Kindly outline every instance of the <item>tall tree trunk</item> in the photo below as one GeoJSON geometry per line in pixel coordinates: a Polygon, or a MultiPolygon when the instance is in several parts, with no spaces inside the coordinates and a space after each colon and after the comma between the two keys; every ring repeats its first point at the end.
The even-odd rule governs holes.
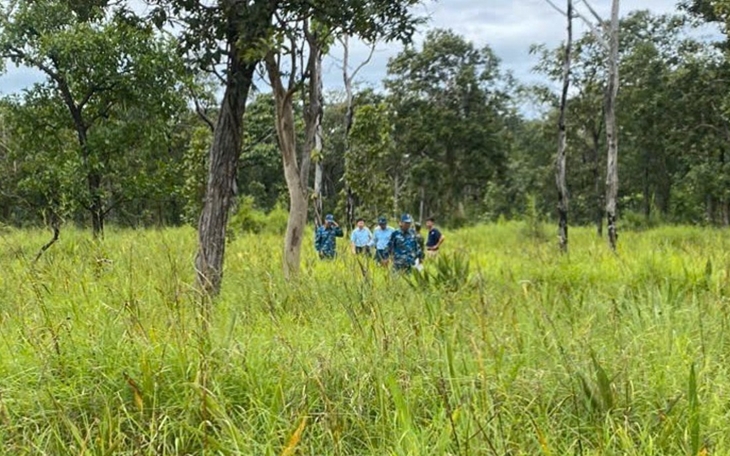
{"type": "Polygon", "coordinates": [[[558,221],[559,243],[562,252],[568,252],[568,223],[569,195],[566,180],[567,136],[565,121],[571,72],[572,34],[573,5],[571,0],[567,0],[567,37],[564,55],[563,66],[563,82],[558,123],[558,149],[556,159],[556,168],[555,172],[556,184],[558,192],[558,221]]]}
{"type": "MultiPolygon", "coordinates": [[[[343,71],[343,79],[346,97],[345,100],[346,105],[345,124],[345,156],[347,156],[350,150],[350,144],[349,135],[354,119],[354,99],[352,85],[352,77],[349,73],[349,36],[345,33],[342,38],[342,42],[344,50],[342,67],[343,71]]],[[[352,226],[354,223],[356,207],[357,203],[356,198],[349,184],[346,181],[345,185],[346,199],[346,216],[347,226],[352,226]]]]}
{"type": "Polygon", "coordinates": [[[301,249],[307,216],[307,201],[305,183],[301,180],[296,153],[296,137],[292,101],[292,96],[277,96],[276,107],[276,128],[283,160],[285,178],[289,194],[290,204],[284,247],[284,259],[283,263],[284,275],[288,279],[299,273],[301,249]]]}
{"type": "MultiPolygon", "coordinates": [[[[322,181],[323,183],[323,169],[321,161],[321,157],[319,157],[315,164],[314,191],[314,203],[315,221],[318,226],[322,224],[323,220],[322,181]]],[[[316,137],[316,142],[315,150],[321,151],[321,133],[318,133],[316,137]]],[[[321,126],[319,131],[321,132],[321,126]]]]}
{"type": "Polygon", "coordinates": [[[313,47],[317,48],[314,59],[311,63],[311,89],[309,95],[309,100],[307,122],[307,131],[308,135],[305,154],[316,157],[315,166],[314,190],[315,218],[317,225],[323,224],[323,205],[322,196],[323,168],[322,161],[323,143],[322,122],[324,105],[323,94],[322,69],[322,51],[318,44],[314,41],[317,37],[310,37],[310,50],[313,47]]]}
{"type": "Polygon", "coordinates": [[[236,173],[242,145],[243,121],[247,99],[256,65],[252,63],[242,61],[236,46],[232,46],[228,59],[227,81],[210,151],[207,185],[203,207],[198,226],[198,250],[195,261],[198,285],[211,296],[219,293],[223,275],[226,229],[229,212],[234,195],[236,173]]]}
{"type": "Polygon", "coordinates": [[[322,112],[321,71],[322,48],[317,34],[309,31],[307,20],[304,27],[309,49],[309,54],[306,71],[310,76],[309,91],[305,104],[305,142],[300,163],[297,158],[296,136],[292,98],[297,88],[294,70],[290,76],[288,87],[284,87],[276,56],[270,52],[266,57],[266,66],[276,101],[276,129],[283,160],[284,172],[290,198],[289,216],[285,238],[283,268],[285,277],[289,279],[295,277],[300,269],[301,248],[307,219],[308,203],[308,183],[310,172],[311,154],[316,142],[316,135],[322,112]]]}
{"type": "Polygon", "coordinates": [[[617,215],[618,175],[618,132],[616,116],[616,103],[619,86],[619,7],[619,0],[613,0],[610,25],[610,32],[608,66],[608,83],[606,95],[606,128],[608,151],[606,187],[606,211],[609,245],[615,252],[617,245],[618,234],[617,227],[617,215]]]}
{"type": "Polygon", "coordinates": [[[601,185],[599,167],[600,161],[599,157],[600,135],[600,129],[596,129],[592,134],[592,149],[593,153],[592,162],[592,173],[594,185],[595,207],[594,206],[596,232],[598,237],[602,237],[603,231],[603,219],[605,206],[604,202],[605,196],[601,189],[601,185]]]}

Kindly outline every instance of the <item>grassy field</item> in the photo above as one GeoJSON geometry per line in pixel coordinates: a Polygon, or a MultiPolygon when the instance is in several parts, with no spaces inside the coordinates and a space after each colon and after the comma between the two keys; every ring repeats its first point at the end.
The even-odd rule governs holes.
{"type": "Polygon", "coordinates": [[[280,272],[280,239],[239,237],[228,246],[224,288],[206,324],[202,301],[193,288],[194,230],[109,231],[103,244],[92,243],[88,232],[68,230],[35,266],[30,261],[49,235],[41,231],[7,231],[0,236],[0,454],[149,455],[217,454],[236,455],[665,455],[730,454],[730,329],[730,232],[681,226],[620,235],[620,252],[615,256],[588,228],[571,230],[571,255],[555,258],[555,239],[547,243],[530,239],[520,224],[507,223],[448,232],[446,262],[428,265],[430,280],[409,281],[344,255],[334,262],[321,264],[307,245],[303,275],[297,283],[285,283],[280,272]]]}

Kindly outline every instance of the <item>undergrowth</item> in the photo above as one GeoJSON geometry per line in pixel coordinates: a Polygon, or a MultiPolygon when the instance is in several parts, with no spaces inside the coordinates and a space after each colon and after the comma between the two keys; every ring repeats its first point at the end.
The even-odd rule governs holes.
{"type": "Polygon", "coordinates": [[[280,272],[281,239],[274,234],[239,235],[228,245],[223,291],[206,317],[204,301],[193,285],[194,231],[188,228],[140,231],[108,231],[103,242],[95,243],[87,232],[63,229],[59,241],[33,265],[32,260],[48,233],[14,229],[0,234],[0,454],[168,455],[201,454],[256,455],[612,455],[728,454],[730,376],[728,371],[730,274],[729,233],[717,230],[677,227],[622,234],[617,255],[587,229],[571,229],[571,253],[557,256],[556,242],[526,241],[523,224],[505,223],[450,232],[441,256],[428,260],[423,274],[404,279],[349,254],[343,242],[338,260],[320,263],[307,245],[300,279],[287,283],[280,272]]]}

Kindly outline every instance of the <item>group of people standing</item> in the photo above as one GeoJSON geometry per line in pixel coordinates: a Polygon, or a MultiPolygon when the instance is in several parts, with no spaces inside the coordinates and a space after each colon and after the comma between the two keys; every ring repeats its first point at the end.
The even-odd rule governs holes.
{"type": "MultiPolygon", "coordinates": [[[[356,255],[373,256],[376,262],[384,266],[392,264],[395,270],[407,272],[421,264],[426,256],[435,256],[444,241],[444,236],[435,226],[434,217],[426,220],[428,234],[425,240],[421,234],[421,223],[413,223],[413,218],[408,214],[403,214],[400,219],[399,230],[388,226],[387,219],[382,216],[378,218],[377,225],[372,231],[365,225],[365,221],[361,218],[356,221],[356,225],[350,236],[351,252],[356,255]]],[[[330,259],[336,257],[336,238],[345,236],[343,230],[337,223],[332,215],[328,214],[325,218],[325,223],[317,228],[315,239],[315,248],[321,259],[330,259]]]]}

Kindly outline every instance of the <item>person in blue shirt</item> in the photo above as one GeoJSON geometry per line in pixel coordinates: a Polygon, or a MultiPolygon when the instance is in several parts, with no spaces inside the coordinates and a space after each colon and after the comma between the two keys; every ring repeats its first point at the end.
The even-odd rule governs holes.
{"type": "Polygon", "coordinates": [[[418,264],[419,260],[423,260],[423,252],[420,247],[415,232],[410,228],[413,221],[412,217],[408,214],[403,214],[400,221],[400,229],[393,233],[389,242],[389,250],[392,257],[394,270],[400,272],[409,272],[418,264]]]}
{"type": "Polygon", "coordinates": [[[393,228],[387,225],[387,219],[382,216],[378,218],[378,226],[373,231],[373,239],[371,244],[375,249],[375,260],[382,265],[387,265],[389,257],[389,243],[391,236],[395,231],[393,228]]]}
{"type": "Polygon", "coordinates": [[[355,254],[363,254],[370,255],[370,246],[373,239],[373,236],[369,228],[368,229],[365,225],[364,219],[360,218],[356,220],[356,227],[352,232],[350,237],[352,253],[355,254]]]}
{"type": "Polygon", "coordinates": [[[321,259],[333,259],[336,255],[336,238],[344,235],[342,230],[336,222],[332,214],[327,214],[325,220],[325,224],[318,227],[315,236],[315,248],[321,259]]]}
{"type": "Polygon", "coordinates": [[[433,217],[429,217],[426,221],[426,226],[428,230],[428,234],[426,242],[426,253],[430,256],[435,256],[445,239],[444,235],[435,227],[435,220],[433,217]]]}

